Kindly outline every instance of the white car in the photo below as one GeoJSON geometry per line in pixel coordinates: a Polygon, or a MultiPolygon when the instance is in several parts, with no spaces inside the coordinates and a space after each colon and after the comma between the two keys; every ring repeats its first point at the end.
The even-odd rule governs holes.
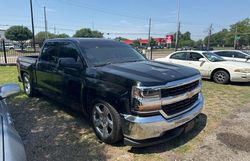
{"type": "Polygon", "coordinates": [[[179,51],[171,54],[166,57],[162,58],[154,59],[157,61],[167,62],[186,66],[195,68],[199,70],[203,78],[213,79],[216,83],[225,84],[229,82],[229,81],[236,82],[250,82],[250,64],[245,62],[229,61],[227,61],[221,57],[217,55],[212,52],[204,51],[179,51]]]}
{"type": "Polygon", "coordinates": [[[239,50],[219,50],[215,51],[212,51],[223,58],[227,60],[237,61],[248,62],[250,63],[250,54],[239,50]]]}

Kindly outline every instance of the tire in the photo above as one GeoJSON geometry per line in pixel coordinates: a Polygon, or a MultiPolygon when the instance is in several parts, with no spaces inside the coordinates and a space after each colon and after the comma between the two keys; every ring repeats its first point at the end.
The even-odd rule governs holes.
{"type": "Polygon", "coordinates": [[[224,70],[220,70],[216,71],[213,75],[213,79],[216,83],[221,84],[225,84],[229,83],[230,79],[230,75],[224,70]]]}
{"type": "Polygon", "coordinates": [[[101,100],[98,100],[94,102],[92,109],[91,115],[92,125],[96,135],[100,140],[108,144],[113,144],[117,142],[122,139],[121,120],[119,113],[116,110],[113,106],[106,102],[101,100]]]}
{"type": "Polygon", "coordinates": [[[31,82],[30,77],[27,73],[25,73],[22,75],[23,85],[24,91],[26,95],[30,97],[34,96],[34,87],[33,87],[31,82]]]}

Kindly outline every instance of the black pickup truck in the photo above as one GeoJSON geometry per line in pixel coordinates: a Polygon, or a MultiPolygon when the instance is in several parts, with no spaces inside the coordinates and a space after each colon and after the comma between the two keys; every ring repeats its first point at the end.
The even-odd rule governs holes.
{"type": "Polygon", "coordinates": [[[106,143],[112,144],[124,138],[125,145],[138,146],[144,146],[153,144],[168,140],[178,135],[184,131],[193,123],[197,115],[201,112],[203,105],[203,97],[201,93],[201,75],[197,70],[182,66],[146,60],[146,58],[130,46],[120,42],[104,39],[94,39],[71,38],[67,39],[52,39],[45,42],[38,57],[18,57],[17,64],[19,75],[19,80],[23,82],[24,90],[29,97],[38,92],[47,95],[51,98],[67,105],[71,107],[80,109],[90,119],[97,137],[106,143]]]}

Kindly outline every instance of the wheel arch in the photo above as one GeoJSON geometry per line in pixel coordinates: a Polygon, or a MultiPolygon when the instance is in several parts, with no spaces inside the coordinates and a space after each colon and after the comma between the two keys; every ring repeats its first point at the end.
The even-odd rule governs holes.
{"type": "Polygon", "coordinates": [[[213,77],[215,73],[216,72],[220,70],[222,70],[228,73],[229,74],[229,78],[231,81],[231,75],[229,71],[227,69],[223,68],[217,68],[215,69],[211,72],[210,79],[213,79],[213,77]]]}

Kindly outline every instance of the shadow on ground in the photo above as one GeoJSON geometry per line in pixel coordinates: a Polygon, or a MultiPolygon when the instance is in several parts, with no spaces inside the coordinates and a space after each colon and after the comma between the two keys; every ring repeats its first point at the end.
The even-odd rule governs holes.
{"type": "Polygon", "coordinates": [[[80,112],[73,111],[47,99],[42,97],[38,98],[30,98],[25,97],[13,99],[9,101],[10,107],[10,112],[15,120],[14,121],[14,125],[16,129],[19,133],[24,143],[28,160],[33,161],[42,161],[46,160],[61,161],[66,160],[70,161],[81,160],[107,160],[108,158],[104,148],[104,144],[98,142],[92,129],[83,116],[80,112]]]}
{"type": "Polygon", "coordinates": [[[197,116],[197,122],[192,130],[187,133],[183,133],[174,139],[171,140],[165,143],[159,144],[157,145],[144,148],[131,148],[130,151],[131,153],[142,154],[155,153],[159,153],[167,151],[169,151],[185,144],[194,138],[205,128],[207,121],[207,116],[204,114],[202,113],[197,116]]]}

